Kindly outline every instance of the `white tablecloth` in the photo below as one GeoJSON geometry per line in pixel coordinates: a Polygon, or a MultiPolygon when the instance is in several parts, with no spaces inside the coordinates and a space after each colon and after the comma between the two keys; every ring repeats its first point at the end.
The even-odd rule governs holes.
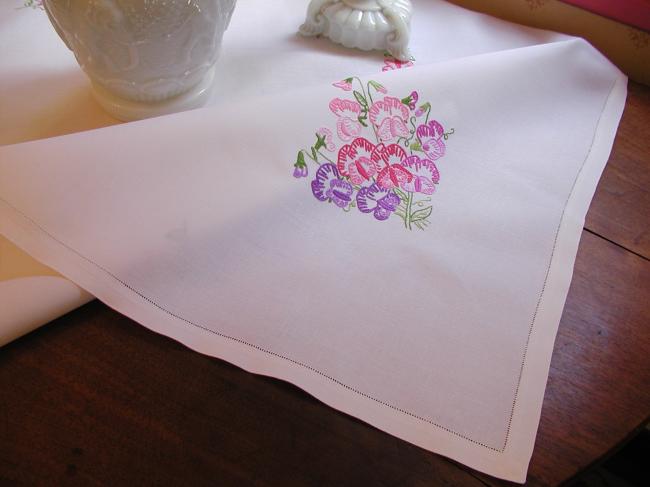
{"type": "MultiPolygon", "coordinates": [[[[554,339],[570,280],[583,220],[612,143],[625,98],[625,77],[583,41],[511,25],[439,1],[415,2],[414,41],[415,66],[400,69],[380,53],[361,53],[293,34],[303,15],[303,2],[286,0],[264,10],[257,2],[240,0],[221,57],[212,108],[0,149],[0,233],[122,313],[201,352],[219,356],[251,371],[289,380],[325,402],[408,441],[499,477],[523,482],[533,446],[554,339]],[[317,158],[310,149],[322,127],[330,129],[317,158]],[[368,127],[357,121],[365,106],[345,85],[364,92],[368,127]]],[[[90,101],[85,82],[69,58],[62,69],[60,44],[30,45],[14,41],[0,94],[20,122],[19,101],[43,116],[28,130],[3,117],[1,128],[6,143],[112,123],[90,101]],[[36,66],[30,51],[53,61],[36,66]],[[45,94],[34,102],[33,85],[45,94]]],[[[37,12],[19,12],[9,25],[24,40],[27,26],[38,29],[37,12]]]]}

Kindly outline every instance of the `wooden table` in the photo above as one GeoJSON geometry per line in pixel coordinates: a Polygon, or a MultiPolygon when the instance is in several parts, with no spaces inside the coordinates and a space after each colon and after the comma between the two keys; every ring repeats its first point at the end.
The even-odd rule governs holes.
{"type": "MultiPolygon", "coordinates": [[[[501,485],[506,484],[393,437],[326,406],[285,382],[249,374],[227,363],[195,353],[173,341],[148,330],[95,301],[0,350],[0,483],[58,484],[156,485],[375,486],[501,485]]],[[[572,477],[613,450],[649,419],[650,401],[650,89],[631,83],[627,105],[609,164],[600,183],[583,232],[572,284],[556,342],[537,441],[529,472],[529,485],[555,485],[572,477]]]]}

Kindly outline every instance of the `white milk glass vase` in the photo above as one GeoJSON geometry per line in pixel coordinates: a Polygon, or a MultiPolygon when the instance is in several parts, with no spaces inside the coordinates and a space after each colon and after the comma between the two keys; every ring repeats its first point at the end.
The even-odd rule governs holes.
{"type": "Polygon", "coordinates": [[[227,28],[237,0],[44,0],[44,7],[56,31],[74,54],[79,64],[91,80],[95,98],[111,114],[122,121],[135,120],[198,107],[207,102],[215,72],[215,63],[219,55],[223,34],[227,28]]]}

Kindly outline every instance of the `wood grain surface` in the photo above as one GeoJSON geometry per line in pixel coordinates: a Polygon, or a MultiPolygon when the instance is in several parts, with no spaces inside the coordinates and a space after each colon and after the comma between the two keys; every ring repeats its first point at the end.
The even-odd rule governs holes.
{"type": "MultiPolygon", "coordinates": [[[[374,486],[507,485],[501,482],[400,440],[326,406],[299,389],[278,380],[252,375],[220,360],[200,355],[165,337],[151,332],[96,301],[0,349],[0,485],[139,485],[374,486]]],[[[556,485],[568,480],[615,449],[649,419],[650,411],[650,200],[649,192],[650,89],[633,83],[609,165],[598,188],[581,242],[574,275],[555,346],[536,445],[530,467],[528,485],[556,485]]]]}

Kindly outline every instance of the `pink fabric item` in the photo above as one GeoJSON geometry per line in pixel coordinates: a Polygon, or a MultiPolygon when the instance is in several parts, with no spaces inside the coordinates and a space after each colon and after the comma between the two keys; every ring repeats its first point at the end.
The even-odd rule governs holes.
{"type": "Polygon", "coordinates": [[[560,0],[566,3],[573,5],[603,16],[649,31],[650,29],[650,0],[560,0]]]}

